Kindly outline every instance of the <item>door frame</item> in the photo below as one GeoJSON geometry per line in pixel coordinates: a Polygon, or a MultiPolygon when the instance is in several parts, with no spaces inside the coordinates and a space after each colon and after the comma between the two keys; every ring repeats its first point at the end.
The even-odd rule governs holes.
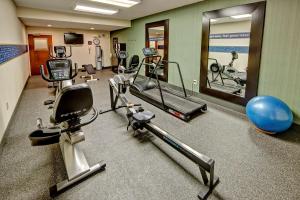
{"type": "MultiPolygon", "coordinates": [[[[165,19],[165,20],[158,21],[145,24],[145,47],[149,48],[150,46],[149,36],[149,32],[148,29],[150,28],[162,26],[164,27],[164,52],[163,59],[168,61],[169,57],[169,19],[165,19]]],[[[158,76],[160,80],[168,82],[168,65],[166,62],[164,65],[164,75],[162,76],[158,76]]],[[[146,76],[150,76],[149,70],[149,66],[146,66],[146,70],[145,74],[146,76]]]]}
{"type": "Polygon", "coordinates": [[[49,54],[51,50],[52,52],[52,44],[53,46],[52,39],[52,35],[48,35],[44,34],[43,35],[39,34],[28,34],[28,46],[30,61],[30,71],[32,75],[34,73],[32,73],[35,68],[32,65],[32,60],[33,60],[35,55],[33,54],[34,52],[34,38],[47,38],[48,40],[48,58],[46,59],[49,59],[49,54]]]}

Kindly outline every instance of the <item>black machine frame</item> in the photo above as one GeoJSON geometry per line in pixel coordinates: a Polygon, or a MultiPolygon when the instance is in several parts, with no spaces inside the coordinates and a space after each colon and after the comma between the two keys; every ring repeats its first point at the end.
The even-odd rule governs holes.
{"type": "MultiPolygon", "coordinates": [[[[206,199],[217,185],[219,182],[219,178],[214,175],[214,169],[215,161],[207,156],[198,152],[182,142],[178,139],[166,131],[160,128],[156,125],[149,121],[147,123],[143,123],[142,126],[139,126],[138,129],[142,129],[144,128],[152,133],[166,143],[196,164],[199,168],[203,181],[206,186],[205,189],[201,190],[197,197],[200,199],[206,199]],[[210,173],[208,178],[207,173],[210,173]]],[[[117,83],[112,77],[109,81],[111,107],[111,111],[114,111],[120,108],[127,108],[127,117],[130,125],[132,125],[132,118],[130,117],[134,114],[140,112],[134,107],[141,104],[132,104],[126,97],[124,93],[120,88],[124,88],[124,83],[117,83]],[[117,104],[120,99],[122,105],[117,108],[117,104]]],[[[133,128],[136,126],[132,126],[133,128]]]]}
{"type": "MultiPolygon", "coordinates": [[[[161,101],[158,101],[141,94],[141,92],[136,91],[131,85],[130,89],[130,93],[159,108],[169,113],[174,116],[187,122],[194,118],[195,117],[199,114],[199,110],[201,112],[205,112],[207,109],[207,105],[203,103],[202,102],[202,106],[198,109],[191,113],[185,113],[179,110],[180,109],[175,110],[175,108],[168,106],[165,102],[163,95],[163,90],[158,76],[157,71],[159,68],[161,63],[165,63],[172,64],[176,65],[179,75],[181,84],[182,91],[183,89],[183,94],[173,93],[166,89],[163,89],[170,93],[179,97],[186,99],[187,101],[191,101],[195,103],[200,103],[190,98],[187,94],[182,75],[180,67],[178,62],[163,60],[162,61],[162,56],[158,55],[153,55],[149,56],[145,56],[140,64],[132,84],[133,86],[138,76],[140,71],[143,66],[152,66],[153,68],[153,65],[144,61],[148,61],[150,59],[158,59],[154,66],[153,72],[155,73],[155,77],[159,91],[161,101]]],[[[151,76],[147,78],[150,80],[153,78],[151,76]]]]}

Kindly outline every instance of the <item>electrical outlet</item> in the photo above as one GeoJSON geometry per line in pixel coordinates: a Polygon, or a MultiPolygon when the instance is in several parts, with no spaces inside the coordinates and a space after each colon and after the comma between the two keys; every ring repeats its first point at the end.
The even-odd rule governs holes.
{"type": "Polygon", "coordinates": [[[197,82],[197,80],[193,80],[193,85],[197,85],[198,80],[197,82]]]}
{"type": "Polygon", "coordinates": [[[9,104],[10,103],[6,102],[6,109],[9,110],[9,104]]]}

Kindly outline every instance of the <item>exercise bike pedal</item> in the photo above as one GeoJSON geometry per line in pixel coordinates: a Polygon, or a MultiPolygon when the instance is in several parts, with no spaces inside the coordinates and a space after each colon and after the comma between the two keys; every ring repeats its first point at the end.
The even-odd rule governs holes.
{"type": "Polygon", "coordinates": [[[138,110],[138,112],[143,112],[144,110],[144,108],[143,107],[139,107],[138,110]]]}
{"type": "Polygon", "coordinates": [[[44,105],[50,105],[54,103],[56,101],[54,100],[46,100],[45,102],[44,100],[44,105]]]}
{"type": "Polygon", "coordinates": [[[39,146],[48,145],[52,144],[59,143],[61,134],[61,129],[59,128],[54,127],[52,128],[41,128],[34,131],[29,135],[29,137],[32,146],[39,146]]]}

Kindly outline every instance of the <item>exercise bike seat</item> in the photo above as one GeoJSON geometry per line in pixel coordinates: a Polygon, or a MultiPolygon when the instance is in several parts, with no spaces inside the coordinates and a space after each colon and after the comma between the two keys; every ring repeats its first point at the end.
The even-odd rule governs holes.
{"type": "Polygon", "coordinates": [[[53,114],[50,117],[50,121],[55,124],[58,124],[67,121],[79,119],[79,118],[84,116],[87,115],[92,108],[93,104],[93,99],[92,92],[90,88],[86,83],[82,83],[82,84],[73,85],[65,87],[61,90],[55,102],[53,110],[53,114]],[[78,103],[78,99],[80,99],[80,103],[78,103]]]}
{"type": "Polygon", "coordinates": [[[139,123],[146,123],[151,122],[149,121],[155,117],[155,114],[149,111],[144,111],[142,112],[134,113],[133,115],[133,119],[139,123]]]}

